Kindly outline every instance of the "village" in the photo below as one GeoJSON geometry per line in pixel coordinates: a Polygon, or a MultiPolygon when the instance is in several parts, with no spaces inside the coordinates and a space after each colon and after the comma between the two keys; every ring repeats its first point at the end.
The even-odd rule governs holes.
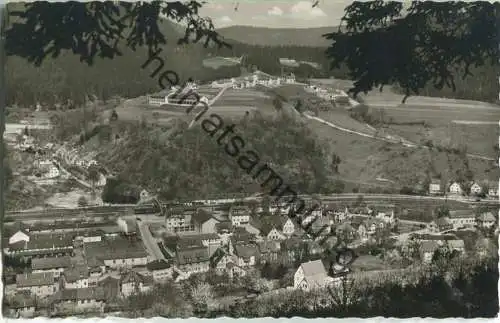
{"type": "Polygon", "coordinates": [[[424,265],[432,262],[438,250],[446,250],[461,258],[472,254],[487,258],[495,252],[493,240],[497,225],[496,210],[465,209],[440,211],[436,206],[435,219],[429,222],[405,220],[404,212],[399,215],[391,204],[363,202],[361,196],[349,203],[332,203],[311,198],[307,203],[320,203],[321,207],[312,212],[305,221],[317,229],[326,226],[325,235],[333,232],[358,253],[351,269],[333,266],[325,259],[322,247],[289,218],[290,205],[269,203],[266,198],[226,201],[202,201],[173,204],[158,203],[154,197],[143,191],[137,209],[142,205],[159,204],[160,211],[154,214],[136,214],[133,208],[115,212],[111,208],[93,213],[81,209],[72,220],[58,220],[58,216],[5,223],[4,253],[6,258],[4,270],[6,303],[14,316],[97,314],[119,311],[119,300],[140,294],[148,294],[157,286],[167,283],[180,284],[193,278],[218,276],[229,282],[253,281],[253,286],[246,286],[247,296],[282,290],[309,290],[337,284],[347,278],[363,279],[373,274],[398,271],[416,264],[424,265]]]}

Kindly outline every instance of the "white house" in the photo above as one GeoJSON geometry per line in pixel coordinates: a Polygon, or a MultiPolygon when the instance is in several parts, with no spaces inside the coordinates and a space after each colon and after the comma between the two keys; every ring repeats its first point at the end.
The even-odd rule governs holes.
{"type": "Polygon", "coordinates": [[[308,291],[313,289],[325,287],[326,286],[333,282],[333,278],[328,276],[328,274],[322,261],[320,260],[314,260],[316,261],[311,261],[301,264],[294,275],[294,288],[303,290],[308,291]]]}
{"type": "Polygon", "coordinates": [[[376,218],[381,220],[388,224],[393,224],[395,221],[394,211],[392,210],[390,213],[380,212],[378,212],[377,216],[376,214],[376,218]]]}
{"type": "Polygon", "coordinates": [[[488,196],[493,197],[498,197],[498,182],[494,182],[489,184],[488,192],[488,196]]]}
{"type": "Polygon", "coordinates": [[[295,231],[295,226],[293,221],[289,217],[283,226],[283,234],[287,235],[288,236],[292,235],[295,231]]]}
{"type": "Polygon", "coordinates": [[[165,95],[151,95],[153,96],[148,96],[148,104],[154,106],[160,106],[168,103],[167,96],[165,95]]]}
{"type": "Polygon", "coordinates": [[[292,72],[291,74],[285,77],[285,83],[290,84],[292,84],[296,83],[296,79],[294,74],[292,72]]]}
{"type": "Polygon", "coordinates": [[[482,192],[482,188],[479,184],[475,182],[475,183],[472,184],[470,190],[471,195],[477,195],[481,193],[482,192]]]}
{"type": "Polygon", "coordinates": [[[433,195],[437,195],[442,193],[441,190],[441,184],[440,180],[432,180],[430,184],[429,185],[429,194],[433,195]]]}
{"type": "Polygon", "coordinates": [[[449,187],[449,191],[451,194],[458,195],[462,195],[463,191],[461,185],[459,183],[455,182],[453,182],[449,187]]]}
{"type": "Polygon", "coordinates": [[[451,224],[452,224],[454,228],[467,227],[471,227],[475,225],[476,221],[475,216],[471,210],[455,210],[450,212],[449,220],[451,224]]]}
{"type": "Polygon", "coordinates": [[[27,232],[23,231],[24,230],[20,230],[15,233],[9,238],[9,245],[11,245],[21,241],[28,242],[30,241],[30,237],[27,232]]]}
{"type": "Polygon", "coordinates": [[[38,169],[43,172],[43,177],[49,179],[56,178],[60,176],[60,172],[58,168],[56,167],[52,161],[48,160],[39,160],[35,162],[38,169]]]}
{"type": "Polygon", "coordinates": [[[250,210],[246,208],[233,207],[232,209],[231,207],[229,214],[229,218],[233,226],[244,226],[249,223],[250,219],[250,210]]]}

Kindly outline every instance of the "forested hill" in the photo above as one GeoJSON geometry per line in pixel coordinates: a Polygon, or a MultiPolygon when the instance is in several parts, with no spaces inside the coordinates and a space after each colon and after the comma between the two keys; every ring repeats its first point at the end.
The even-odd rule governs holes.
{"type": "MultiPolygon", "coordinates": [[[[165,20],[160,28],[168,41],[160,55],[165,61],[164,70],[174,70],[180,77],[181,81],[191,78],[206,82],[218,79],[239,76],[243,70],[255,68],[271,74],[278,75],[283,71],[279,59],[283,57],[303,62],[296,68],[286,67],[284,72],[294,72],[299,79],[310,77],[323,78],[332,76],[336,78],[349,79],[347,68],[330,70],[330,60],[325,56],[326,43],[318,47],[312,47],[323,34],[332,30],[312,29],[296,30],[255,28],[247,38],[235,32],[242,32],[242,28],[222,29],[222,34],[228,37],[228,42],[232,44],[231,48],[203,47],[201,43],[178,46],[176,41],[183,36],[182,27],[165,20]],[[203,60],[215,56],[245,56],[242,66],[224,66],[216,69],[203,66],[203,60]],[[269,46],[271,39],[282,38],[281,42],[274,46],[269,46]],[[238,41],[229,39],[230,33],[238,37],[238,41]],[[262,39],[261,44],[252,41],[253,37],[262,39]],[[316,36],[302,37],[300,33],[311,34],[316,36]],[[320,64],[318,69],[306,62],[320,64]],[[296,43],[293,45],[285,45],[292,40],[296,43]],[[252,35],[263,33],[258,37],[252,35]]],[[[97,59],[93,66],[89,67],[80,61],[78,57],[69,52],[64,52],[57,58],[48,57],[40,67],[36,67],[19,57],[8,56],[5,71],[7,87],[7,106],[34,107],[38,102],[51,110],[56,103],[62,104],[64,108],[78,107],[88,98],[96,97],[105,100],[114,96],[131,98],[160,90],[157,79],[149,77],[153,69],[145,70],[140,68],[148,59],[147,50],[139,48],[135,51],[122,46],[123,55],[112,59],[97,59]]],[[[433,96],[442,96],[489,101],[495,101],[498,96],[497,81],[498,67],[487,66],[477,69],[475,75],[464,80],[457,80],[457,92],[453,93],[450,89],[436,90],[429,86],[424,93],[433,96]]]]}
{"type": "Polygon", "coordinates": [[[322,35],[329,33],[337,29],[338,27],[305,28],[301,29],[287,28],[271,28],[247,26],[232,26],[218,29],[217,32],[228,40],[236,40],[239,42],[252,45],[271,46],[293,46],[298,45],[308,47],[319,47],[326,48],[331,45],[331,41],[325,39],[322,35]]]}

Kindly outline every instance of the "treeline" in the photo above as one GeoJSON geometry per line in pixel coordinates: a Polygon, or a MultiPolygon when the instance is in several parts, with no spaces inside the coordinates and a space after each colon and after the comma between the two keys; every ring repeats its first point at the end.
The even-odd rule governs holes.
{"type": "MultiPolygon", "coordinates": [[[[132,125],[119,131],[120,139],[105,145],[97,157],[99,161],[106,165],[116,174],[120,185],[126,188],[131,184],[135,184],[154,192],[162,192],[162,198],[173,199],[206,198],[215,194],[234,193],[253,193],[261,191],[260,183],[266,179],[255,180],[239,167],[237,159],[229,156],[222,145],[217,144],[215,138],[210,137],[202,128],[196,125],[189,130],[187,122],[180,121],[175,125],[168,127],[151,126],[144,122],[132,125]]],[[[258,153],[261,165],[265,162],[269,163],[275,172],[300,193],[327,192],[338,189],[338,181],[330,181],[328,176],[334,173],[330,168],[330,155],[308,128],[296,124],[298,121],[286,116],[270,121],[257,113],[255,116],[236,122],[235,132],[247,141],[245,146],[258,153]]]]}

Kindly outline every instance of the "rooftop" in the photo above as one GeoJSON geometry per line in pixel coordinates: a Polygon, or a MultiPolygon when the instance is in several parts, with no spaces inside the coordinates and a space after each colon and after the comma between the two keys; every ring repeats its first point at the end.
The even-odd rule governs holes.
{"type": "Polygon", "coordinates": [[[195,263],[205,262],[209,261],[208,248],[204,247],[195,247],[193,248],[189,248],[181,249],[177,250],[177,263],[180,265],[195,263]]]}
{"type": "Polygon", "coordinates": [[[71,266],[71,258],[68,256],[65,256],[61,257],[54,257],[40,258],[36,258],[32,259],[31,264],[31,269],[34,270],[43,270],[61,268],[67,268],[71,266]]]}
{"type": "Polygon", "coordinates": [[[95,258],[103,260],[117,259],[121,259],[138,258],[147,257],[147,254],[142,244],[138,241],[128,240],[124,238],[116,238],[118,239],[99,241],[101,242],[95,242],[85,243],[84,246],[85,253],[87,258],[95,258]]]}
{"type": "Polygon", "coordinates": [[[475,217],[474,214],[473,210],[469,210],[471,209],[467,210],[458,210],[450,211],[450,218],[464,218],[475,217]]]}
{"type": "Polygon", "coordinates": [[[61,301],[70,301],[91,300],[98,300],[105,301],[105,294],[103,289],[99,287],[91,287],[89,288],[65,289],[58,291],[54,296],[54,302],[61,301]]]}
{"type": "Polygon", "coordinates": [[[38,235],[31,235],[30,241],[26,242],[22,241],[11,245],[9,249],[16,250],[29,250],[52,249],[59,248],[72,247],[73,243],[73,236],[68,234],[69,235],[59,234],[40,234],[38,235]]]}
{"type": "Polygon", "coordinates": [[[257,246],[253,244],[236,244],[234,247],[234,254],[239,257],[246,259],[248,259],[253,256],[256,257],[259,255],[259,250],[257,246]]]}
{"type": "Polygon", "coordinates": [[[170,268],[172,265],[166,261],[162,260],[156,260],[147,264],[146,266],[149,271],[162,270],[170,268]]]}
{"type": "Polygon", "coordinates": [[[85,267],[77,266],[79,267],[74,267],[70,269],[64,271],[63,274],[67,282],[71,283],[72,282],[76,282],[81,279],[85,279],[89,277],[89,272],[87,268],[85,267]]]}
{"type": "Polygon", "coordinates": [[[19,287],[28,287],[41,286],[50,285],[54,284],[54,277],[52,273],[23,273],[25,274],[20,274],[16,275],[16,285],[19,287]]]}

